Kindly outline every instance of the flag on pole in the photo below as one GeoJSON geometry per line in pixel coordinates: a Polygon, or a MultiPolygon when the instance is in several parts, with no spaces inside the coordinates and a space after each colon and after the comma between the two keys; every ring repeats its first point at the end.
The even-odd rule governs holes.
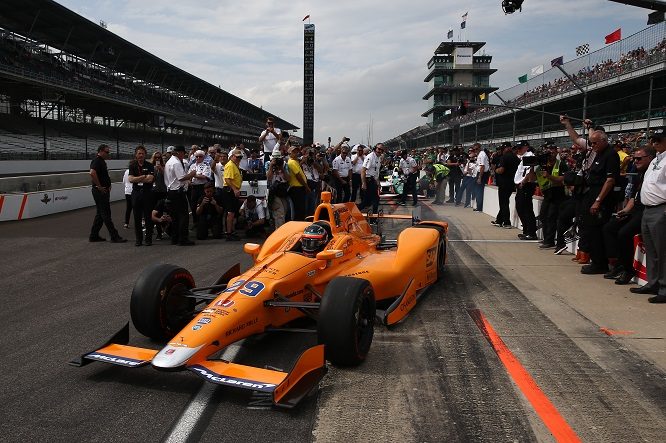
{"type": "Polygon", "coordinates": [[[528,75],[526,74],[523,75],[518,78],[518,79],[521,84],[524,83],[526,83],[528,79],[528,75]]]}
{"type": "Polygon", "coordinates": [[[451,29],[453,28],[449,29],[447,35],[447,39],[452,39],[453,37],[453,29],[451,29]]]}
{"type": "Polygon", "coordinates": [[[563,63],[563,55],[552,60],[551,61],[551,67],[561,66],[563,63]]]}
{"type": "Polygon", "coordinates": [[[466,12],[462,17],[462,21],[460,25],[461,30],[466,28],[466,21],[468,14],[468,12],[466,12]]]}
{"type": "Polygon", "coordinates": [[[543,65],[539,65],[537,66],[532,68],[531,70],[531,74],[532,76],[536,76],[544,73],[544,67],[543,65]]]}
{"type": "Polygon", "coordinates": [[[576,54],[577,56],[581,56],[586,54],[589,53],[589,44],[586,43],[576,47],[576,54]]]}
{"type": "Polygon", "coordinates": [[[461,22],[460,27],[461,29],[465,29],[466,27],[466,21],[462,21],[464,22],[461,22]]]}
{"type": "Polygon", "coordinates": [[[305,16],[302,21],[304,21],[310,18],[310,15],[309,14],[305,16]]]}
{"type": "Polygon", "coordinates": [[[621,40],[621,28],[618,28],[618,29],[608,35],[605,36],[605,43],[608,44],[621,40]]]}
{"type": "Polygon", "coordinates": [[[463,15],[462,16],[463,21],[466,21],[468,14],[468,12],[467,12],[463,15]]]}
{"type": "Polygon", "coordinates": [[[479,97],[481,101],[485,100],[486,96],[486,93],[483,93],[479,95],[479,97]]]}

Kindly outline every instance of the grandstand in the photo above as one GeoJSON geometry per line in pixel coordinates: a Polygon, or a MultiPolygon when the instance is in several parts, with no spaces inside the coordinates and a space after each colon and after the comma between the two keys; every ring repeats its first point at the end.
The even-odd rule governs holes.
{"type": "MultiPolygon", "coordinates": [[[[128,158],[139,143],[162,149],[170,144],[202,144],[242,142],[250,146],[255,145],[269,112],[237,97],[166,62],[53,1],[47,0],[4,0],[0,4],[0,159],[85,159],[94,154],[99,144],[106,143],[115,149],[114,158],[128,158]]],[[[277,126],[292,131],[299,128],[277,117],[277,126]]]]}
{"type": "Polygon", "coordinates": [[[496,93],[488,103],[499,107],[481,107],[471,106],[467,115],[460,115],[437,125],[427,124],[412,129],[385,142],[389,149],[430,147],[436,145],[457,145],[478,142],[490,145],[521,139],[533,140],[534,144],[547,137],[566,144],[568,139],[556,115],[565,113],[574,118],[587,117],[604,126],[609,133],[622,133],[666,126],[666,22],[661,22],[624,39],[562,65],[562,69],[574,80],[570,81],[556,66],[520,84],[496,93]],[[584,93],[575,85],[582,86],[584,93]]]}

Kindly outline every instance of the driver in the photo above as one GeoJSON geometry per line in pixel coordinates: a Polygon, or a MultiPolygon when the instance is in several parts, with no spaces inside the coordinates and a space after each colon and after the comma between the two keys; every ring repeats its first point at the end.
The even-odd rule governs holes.
{"type": "Polygon", "coordinates": [[[301,238],[301,244],[303,253],[309,257],[315,257],[317,253],[322,251],[330,239],[328,233],[325,228],[318,224],[314,223],[306,227],[301,238]]]}

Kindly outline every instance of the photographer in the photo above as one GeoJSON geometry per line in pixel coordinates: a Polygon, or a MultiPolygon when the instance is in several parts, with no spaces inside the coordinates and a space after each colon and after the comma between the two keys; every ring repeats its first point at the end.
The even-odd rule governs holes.
{"type": "Polygon", "coordinates": [[[536,220],[533,208],[533,197],[536,186],[536,176],[533,170],[532,162],[527,161],[530,157],[534,157],[534,153],[529,151],[531,145],[526,141],[521,141],[516,144],[517,152],[517,156],[521,159],[513,179],[516,186],[515,207],[522,224],[523,230],[523,234],[518,234],[518,238],[522,240],[536,240],[536,220]]]}
{"type": "Polygon", "coordinates": [[[324,173],[325,169],[324,165],[322,164],[323,154],[319,152],[313,147],[304,148],[304,154],[301,160],[301,167],[306,178],[310,191],[306,196],[306,207],[305,211],[307,216],[313,215],[321,192],[321,178],[324,173]]]}
{"type": "Polygon", "coordinates": [[[212,230],[213,238],[217,239],[222,238],[222,217],[224,210],[222,206],[217,202],[214,196],[215,188],[213,182],[209,182],[204,185],[204,193],[198,200],[196,208],[196,212],[199,221],[196,227],[197,237],[198,241],[207,239],[209,230],[212,230]]]}
{"type": "Polygon", "coordinates": [[[173,223],[172,213],[173,209],[172,208],[171,202],[167,197],[162,199],[158,200],[154,208],[151,213],[151,218],[155,226],[160,226],[164,233],[171,237],[173,233],[172,230],[172,221],[173,223]]]}
{"type": "Polygon", "coordinates": [[[267,173],[267,181],[269,190],[268,199],[269,209],[273,218],[275,230],[285,223],[289,208],[288,193],[288,176],[285,167],[284,159],[279,151],[272,154],[267,173]]]}
{"type": "Polygon", "coordinates": [[[259,138],[259,143],[261,143],[263,147],[264,157],[264,163],[269,163],[271,155],[277,143],[281,140],[282,136],[281,130],[275,127],[274,123],[274,119],[272,117],[268,117],[266,121],[266,128],[261,134],[259,138]]]}
{"type": "Polygon", "coordinates": [[[543,200],[539,216],[542,226],[543,242],[538,248],[545,249],[555,248],[555,241],[559,211],[560,205],[567,199],[564,186],[564,174],[569,171],[567,164],[558,157],[557,148],[552,142],[545,145],[546,152],[538,156],[539,164],[535,169],[537,182],[543,194],[543,200]]]}

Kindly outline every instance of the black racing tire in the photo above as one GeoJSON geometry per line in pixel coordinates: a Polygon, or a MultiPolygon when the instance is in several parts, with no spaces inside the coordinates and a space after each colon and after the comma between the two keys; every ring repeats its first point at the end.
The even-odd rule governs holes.
{"type": "Polygon", "coordinates": [[[132,322],[136,329],[143,335],[156,340],[167,340],[171,338],[193,319],[194,315],[195,300],[181,295],[185,291],[195,287],[194,279],[186,269],[170,264],[153,264],[145,269],[138,277],[131,295],[130,310],[132,322]]]}
{"type": "Polygon", "coordinates": [[[413,226],[415,228],[430,229],[434,229],[438,231],[439,235],[438,245],[437,260],[437,280],[441,279],[445,271],[447,250],[446,235],[445,229],[438,225],[424,223],[420,223],[413,226]]]}
{"type": "Polygon", "coordinates": [[[326,288],[320,304],[318,326],[318,339],[320,343],[325,345],[325,354],[328,361],[337,366],[356,366],[364,361],[369,351],[374,333],[375,311],[375,300],[373,288],[367,280],[349,277],[337,277],[330,281],[326,288]]]}

